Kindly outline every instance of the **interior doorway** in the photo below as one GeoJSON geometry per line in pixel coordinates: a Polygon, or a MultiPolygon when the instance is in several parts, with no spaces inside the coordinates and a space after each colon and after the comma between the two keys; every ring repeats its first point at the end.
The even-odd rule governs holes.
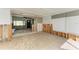
{"type": "Polygon", "coordinates": [[[31,20],[27,20],[27,29],[31,29],[32,28],[32,24],[31,20]]]}

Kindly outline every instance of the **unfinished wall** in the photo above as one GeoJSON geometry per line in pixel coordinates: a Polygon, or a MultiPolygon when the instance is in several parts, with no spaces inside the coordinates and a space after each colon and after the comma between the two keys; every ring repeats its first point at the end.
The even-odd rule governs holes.
{"type": "Polygon", "coordinates": [[[0,25],[2,25],[2,38],[0,39],[5,40],[3,39],[8,38],[8,30],[7,32],[8,28],[7,26],[12,24],[12,18],[10,13],[10,9],[8,8],[0,8],[0,25]]]}
{"type": "Polygon", "coordinates": [[[67,32],[68,33],[79,34],[79,26],[78,28],[79,24],[79,10],[75,10],[77,11],[66,12],[68,13],[59,14],[52,16],[52,20],[50,20],[54,23],[52,23],[54,27],[53,29],[58,31],[67,32]],[[63,28],[64,30],[65,31],[62,30],[63,28]],[[55,23],[56,23],[56,24],[55,25],[55,23]],[[57,27],[57,28],[56,29],[56,27],[57,27]]]}
{"type": "Polygon", "coordinates": [[[52,16],[47,16],[43,17],[43,23],[46,24],[52,24],[53,26],[53,28],[52,26],[53,30],[63,32],[74,33],[79,34],[79,26],[78,28],[79,24],[79,10],[75,10],[75,11],[68,12],[54,15],[51,17],[52,16]]]}

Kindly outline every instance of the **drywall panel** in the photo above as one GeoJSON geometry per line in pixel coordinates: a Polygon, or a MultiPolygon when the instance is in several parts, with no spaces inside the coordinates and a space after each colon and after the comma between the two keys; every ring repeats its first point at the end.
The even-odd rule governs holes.
{"type": "Polygon", "coordinates": [[[65,28],[65,17],[61,18],[59,18],[53,19],[53,30],[58,31],[65,32],[66,31],[65,28]]]}
{"type": "Polygon", "coordinates": [[[12,22],[10,13],[10,9],[8,8],[0,8],[0,24],[10,24],[12,22]]]}
{"type": "Polygon", "coordinates": [[[43,19],[43,23],[46,24],[50,24],[51,22],[51,16],[44,16],[43,19]]]}
{"type": "Polygon", "coordinates": [[[79,16],[78,15],[76,16],[66,17],[66,31],[70,33],[79,34],[79,16]]]}
{"type": "Polygon", "coordinates": [[[79,35],[79,10],[71,11],[72,12],[62,13],[62,14],[53,15],[53,16],[51,16],[51,18],[50,17],[44,17],[44,20],[43,23],[51,23],[53,26],[52,28],[53,28],[53,30],[55,30],[55,31],[67,32],[67,33],[74,33],[74,34],[78,34],[79,35]],[[48,20],[49,18],[50,20],[48,20]],[[51,19],[52,18],[52,19],[51,19]]]}

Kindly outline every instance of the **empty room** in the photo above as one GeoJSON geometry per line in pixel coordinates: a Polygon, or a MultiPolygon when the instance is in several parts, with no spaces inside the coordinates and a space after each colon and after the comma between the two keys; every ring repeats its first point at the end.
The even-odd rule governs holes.
{"type": "Polygon", "coordinates": [[[77,8],[0,8],[0,49],[7,50],[5,49],[14,50],[78,50],[79,48],[79,9],[77,8]]]}

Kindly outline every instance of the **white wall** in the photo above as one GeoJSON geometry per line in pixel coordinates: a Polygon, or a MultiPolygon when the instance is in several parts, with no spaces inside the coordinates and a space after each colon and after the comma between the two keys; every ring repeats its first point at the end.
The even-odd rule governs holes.
{"type": "Polygon", "coordinates": [[[46,24],[50,24],[51,22],[51,16],[44,16],[43,19],[43,23],[46,24]]]}
{"type": "Polygon", "coordinates": [[[9,8],[0,8],[0,24],[10,24],[12,21],[11,17],[10,10],[9,8]]]}
{"type": "Polygon", "coordinates": [[[72,16],[63,18],[52,19],[53,28],[54,30],[64,32],[77,34],[79,35],[79,16],[72,16]]]}
{"type": "Polygon", "coordinates": [[[66,19],[66,31],[70,33],[78,34],[79,36],[79,14],[78,16],[74,16],[68,17],[66,19]]]}
{"type": "Polygon", "coordinates": [[[43,23],[49,23],[53,25],[53,29],[56,31],[66,32],[69,33],[73,33],[77,35],[79,35],[79,11],[75,11],[71,12],[65,13],[64,17],[63,14],[61,17],[61,14],[56,16],[55,17],[51,19],[52,18],[48,16],[43,18],[43,23]],[[57,18],[56,19],[56,17],[57,17],[57,18]]]}
{"type": "Polygon", "coordinates": [[[47,16],[43,17],[43,23],[46,24],[52,24],[54,26],[52,28],[54,29],[52,30],[59,31],[65,32],[66,31],[65,28],[65,17],[61,18],[51,19],[51,16],[47,16]]]}
{"type": "Polygon", "coordinates": [[[65,25],[65,17],[61,18],[57,18],[50,21],[54,23],[52,23],[53,27],[53,30],[62,32],[66,32],[65,25]]]}

